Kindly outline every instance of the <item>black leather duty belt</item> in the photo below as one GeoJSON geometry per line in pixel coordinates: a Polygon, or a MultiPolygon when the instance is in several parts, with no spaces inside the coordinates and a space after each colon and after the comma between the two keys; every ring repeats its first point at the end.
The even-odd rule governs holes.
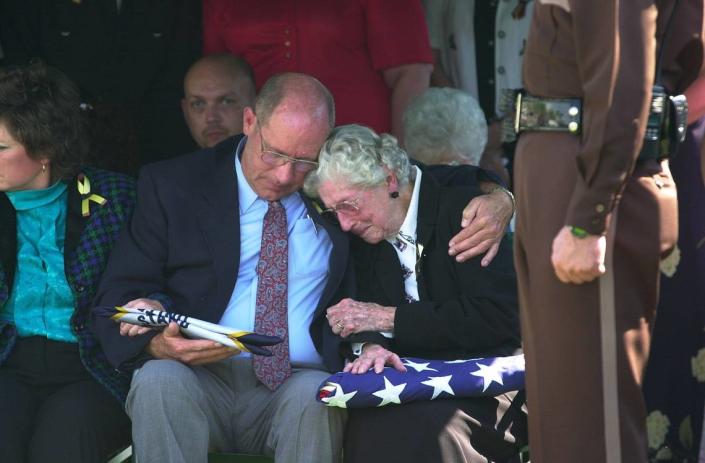
{"type": "MultiPolygon", "coordinates": [[[[521,132],[564,132],[580,136],[582,125],[582,101],[578,98],[553,99],[533,96],[520,89],[504,89],[499,104],[499,112],[505,115],[502,124],[502,142],[514,142],[521,132]]],[[[686,97],[682,95],[669,96],[661,86],[654,84],[649,115],[642,148],[637,161],[656,160],[673,157],[686,135],[688,109],[686,97]]]]}

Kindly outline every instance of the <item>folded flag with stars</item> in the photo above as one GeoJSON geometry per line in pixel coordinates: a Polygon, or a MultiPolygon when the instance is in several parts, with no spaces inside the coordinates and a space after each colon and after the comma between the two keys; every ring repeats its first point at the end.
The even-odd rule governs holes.
{"type": "Polygon", "coordinates": [[[180,314],[149,308],[137,308],[118,306],[114,307],[101,307],[96,309],[98,314],[119,323],[123,322],[136,325],[155,328],[162,328],[174,321],[179,327],[181,332],[192,338],[205,339],[215,341],[227,346],[236,348],[242,351],[264,356],[272,356],[272,352],[264,347],[282,343],[282,338],[275,336],[270,336],[223,326],[180,314]]]}
{"type": "Polygon", "coordinates": [[[340,372],[330,376],[320,385],[317,400],[327,405],[345,408],[377,407],[392,404],[399,404],[417,401],[467,397],[494,396],[511,391],[524,389],[524,354],[514,356],[445,361],[441,360],[428,360],[406,357],[401,359],[408,371],[400,372],[391,367],[386,367],[379,375],[372,369],[363,374],[356,374],[340,372]]]}

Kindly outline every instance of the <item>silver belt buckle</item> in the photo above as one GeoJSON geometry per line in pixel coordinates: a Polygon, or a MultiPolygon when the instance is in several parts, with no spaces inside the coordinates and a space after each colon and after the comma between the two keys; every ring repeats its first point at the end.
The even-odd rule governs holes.
{"type": "Polygon", "coordinates": [[[516,141],[518,130],[518,108],[520,107],[523,90],[519,89],[503,89],[500,95],[500,99],[498,107],[498,113],[503,116],[501,130],[501,141],[504,143],[510,143],[516,141]]]}
{"type": "Polygon", "coordinates": [[[535,97],[525,94],[518,94],[516,102],[515,125],[515,130],[519,133],[526,131],[555,132],[566,132],[577,135],[581,132],[581,103],[579,99],[568,98],[564,99],[552,99],[535,97]]]}

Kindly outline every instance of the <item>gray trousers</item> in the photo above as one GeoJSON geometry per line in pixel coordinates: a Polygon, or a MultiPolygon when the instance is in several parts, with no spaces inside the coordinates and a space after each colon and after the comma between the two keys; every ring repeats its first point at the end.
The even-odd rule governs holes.
{"type": "Polygon", "coordinates": [[[273,393],[260,383],[254,375],[250,359],[235,358],[203,366],[189,366],[173,360],[151,360],[134,373],[126,404],[127,413],[132,419],[133,448],[138,463],[163,463],[167,462],[206,463],[208,451],[233,451],[274,456],[277,463],[336,463],[342,460],[342,442],[346,418],[345,410],[325,406],[315,401],[318,386],[329,374],[323,371],[310,369],[294,369],[291,377],[273,393]]]}

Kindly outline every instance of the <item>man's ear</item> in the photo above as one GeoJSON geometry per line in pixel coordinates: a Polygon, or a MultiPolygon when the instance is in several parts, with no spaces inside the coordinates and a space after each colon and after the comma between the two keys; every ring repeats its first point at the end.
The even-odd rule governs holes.
{"type": "Polygon", "coordinates": [[[181,101],[181,108],[185,119],[187,119],[187,115],[188,101],[185,99],[187,98],[182,98],[181,101]]]}
{"type": "Polygon", "coordinates": [[[251,106],[246,106],[243,111],[243,133],[248,136],[254,133],[257,125],[257,118],[251,106]]]}

